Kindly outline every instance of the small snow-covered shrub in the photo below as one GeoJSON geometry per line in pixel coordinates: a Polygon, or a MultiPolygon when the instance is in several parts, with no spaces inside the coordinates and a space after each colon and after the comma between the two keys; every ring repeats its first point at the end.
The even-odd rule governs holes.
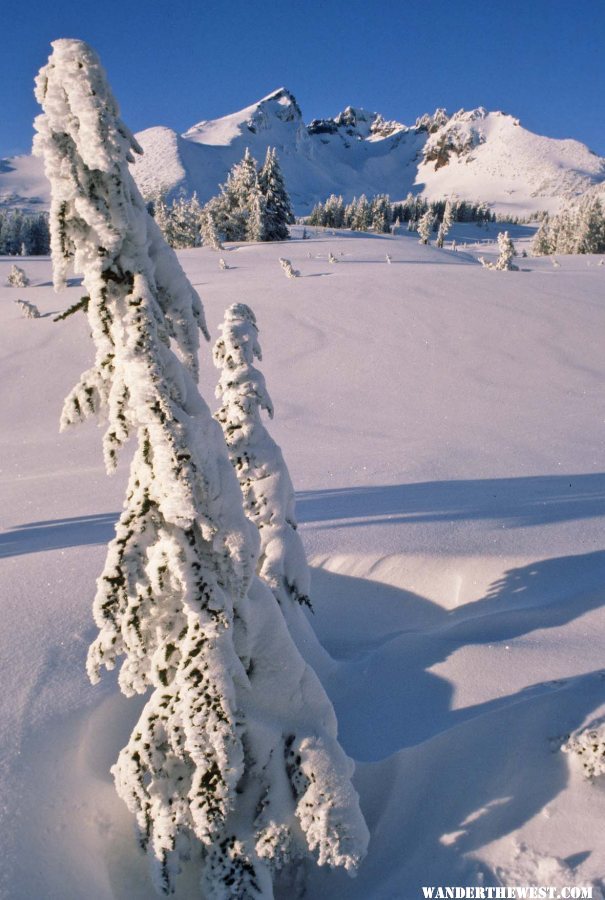
{"type": "Polygon", "coordinates": [[[293,278],[300,277],[300,272],[294,269],[290,260],[284,258],[280,258],[279,261],[285,274],[289,278],[293,278]]]}
{"type": "Polygon", "coordinates": [[[513,263],[513,258],[517,255],[512,240],[507,231],[498,234],[499,257],[494,267],[496,270],[507,271],[516,271],[517,267],[513,263]]]}
{"type": "Polygon", "coordinates": [[[221,270],[227,270],[230,268],[225,259],[221,257],[219,260],[219,266],[221,270]]]}
{"type": "Polygon", "coordinates": [[[488,262],[482,257],[478,257],[478,260],[484,268],[501,271],[518,271],[518,267],[512,263],[513,258],[517,255],[512,240],[507,231],[498,234],[499,257],[495,263],[488,262]]]}
{"type": "Polygon", "coordinates": [[[29,318],[39,318],[40,314],[39,310],[36,305],[30,302],[25,300],[17,299],[15,302],[20,308],[24,317],[29,318]]]}
{"type": "Polygon", "coordinates": [[[563,752],[574,754],[579,758],[582,764],[585,777],[591,779],[605,773],[605,721],[593,727],[588,727],[577,731],[571,734],[561,748],[563,752]]]}
{"type": "Polygon", "coordinates": [[[12,287],[27,287],[30,283],[29,279],[24,270],[14,264],[11,268],[8,278],[8,285],[12,287]]]}

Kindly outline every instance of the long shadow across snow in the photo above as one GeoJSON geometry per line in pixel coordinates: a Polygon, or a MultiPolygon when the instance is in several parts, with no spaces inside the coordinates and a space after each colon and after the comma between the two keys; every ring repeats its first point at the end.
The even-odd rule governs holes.
{"type": "MultiPolygon", "coordinates": [[[[311,871],[309,895],[318,896],[414,900],[426,884],[473,885],[502,885],[501,875],[467,855],[516,830],[546,807],[569,783],[568,762],[559,751],[562,737],[579,726],[605,702],[605,671],[599,670],[531,684],[517,691],[458,709],[452,709],[453,684],[430,669],[464,646],[510,641],[536,630],[561,626],[605,603],[605,551],[546,560],[511,569],[490,587],[483,598],[450,611],[415,593],[318,569],[312,575],[318,631],[340,663],[327,685],[338,714],[340,738],[346,751],[362,762],[357,768],[356,782],[372,837],[369,856],[362,866],[353,893],[342,875],[311,871]],[[345,602],[346,628],[342,623],[345,602]]],[[[588,851],[566,861],[571,870],[584,859],[588,851]]],[[[488,651],[482,658],[489,667],[488,651]]]]}
{"type": "Polygon", "coordinates": [[[0,534],[0,558],[85,545],[106,544],[114,537],[114,525],[120,515],[116,512],[108,513],[53,520],[39,521],[25,524],[0,534]]]}
{"type": "MultiPolygon", "coordinates": [[[[316,524],[320,528],[332,528],[337,523],[339,528],[375,524],[500,520],[510,527],[549,524],[597,517],[605,513],[605,473],[595,473],[478,480],[443,481],[298,492],[297,497],[297,515],[300,523],[316,524]]],[[[27,523],[0,534],[0,558],[35,552],[108,542],[113,537],[113,526],[118,517],[118,512],[27,523]]]]}
{"type": "Polygon", "coordinates": [[[375,760],[428,739],[456,725],[507,705],[510,701],[500,697],[481,704],[452,710],[452,683],[431,670],[462,647],[506,643],[537,630],[560,627],[605,604],[605,550],[593,553],[548,559],[511,569],[491,587],[483,598],[449,610],[418,594],[359,578],[340,575],[317,569],[312,573],[318,635],[328,650],[340,663],[330,680],[330,692],[338,714],[340,731],[346,750],[359,760],[375,760]],[[342,610],[346,603],[347,626],[342,628],[342,610]]]}
{"type": "Polygon", "coordinates": [[[605,514],[605,473],[553,475],[493,479],[441,481],[348,488],[301,492],[297,494],[297,516],[301,523],[333,523],[337,522],[340,528],[372,524],[407,523],[480,520],[504,520],[509,527],[540,525],[597,517],[605,514]]]}

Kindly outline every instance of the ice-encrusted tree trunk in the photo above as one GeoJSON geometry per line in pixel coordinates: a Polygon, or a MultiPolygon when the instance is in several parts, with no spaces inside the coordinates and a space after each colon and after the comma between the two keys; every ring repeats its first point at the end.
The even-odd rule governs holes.
{"type": "Polygon", "coordinates": [[[51,228],[55,284],[62,285],[70,262],[83,276],[88,296],[86,308],[96,352],[95,363],[65,401],[63,427],[100,412],[106,417],[105,460],[111,470],[119,449],[132,434],[137,440],[126,499],[97,589],[93,613],[100,632],[89,651],[88,670],[93,681],[122,658],[118,683],[127,696],[152,690],[129,741],[112,770],[118,792],[136,817],[141,840],[153,863],[156,888],[169,894],[183,858],[199,849],[202,895],[217,900],[272,897],[272,873],[294,858],[314,851],[320,863],[354,869],[366,848],[367,832],[350,779],[352,766],[337,742],[334,712],[315,675],[296,650],[272,592],[254,575],[259,536],[244,514],[240,490],[221,430],[196,389],[198,333],[206,330],[200,301],[149,214],[128,170],[128,161],[139,146],[122,121],[96,54],[84,42],[61,39],[36,80],[36,95],[45,113],[36,120],[35,152],[43,157],[52,189],[51,228]]]}

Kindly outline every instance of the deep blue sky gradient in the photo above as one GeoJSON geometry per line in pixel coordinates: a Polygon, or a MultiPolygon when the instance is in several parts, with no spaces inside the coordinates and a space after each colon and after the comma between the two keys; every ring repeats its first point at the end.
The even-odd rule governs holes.
{"type": "Polygon", "coordinates": [[[198,121],[236,111],[283,85],[296,95],[306,120],[334,115],[348,105],[362,106],[410,125],[421,114],[443,105],[449,112],[481,105],[515,114],[528,129],[551,137],[574,137],[605,156],[605,63],[605,0],[403,0],[300,0],[296,2],[176,0],[56,0],[52,8],[49,0],[2,0],[0,31],[0,157],[29,151],[37,107],[32,92],[33,77],[50,54],[49,42],[58,37],[79,37],[91,43],[101,56],[128,127],[135,131],[161,123],[181,132],[198,121]]]}

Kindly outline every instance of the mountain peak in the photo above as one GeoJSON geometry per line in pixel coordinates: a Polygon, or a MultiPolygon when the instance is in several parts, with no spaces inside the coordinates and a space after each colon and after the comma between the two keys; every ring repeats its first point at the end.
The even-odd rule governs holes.
{"type": "Polygon", "coordinates": [[[285,106],[290,105],[294,107],[302,117],[302,114],[300,108],[294,95],[286,88],[282,86],[264,97],[255,104],[258,106],[269,101],[276,101],[285,106]]]}

